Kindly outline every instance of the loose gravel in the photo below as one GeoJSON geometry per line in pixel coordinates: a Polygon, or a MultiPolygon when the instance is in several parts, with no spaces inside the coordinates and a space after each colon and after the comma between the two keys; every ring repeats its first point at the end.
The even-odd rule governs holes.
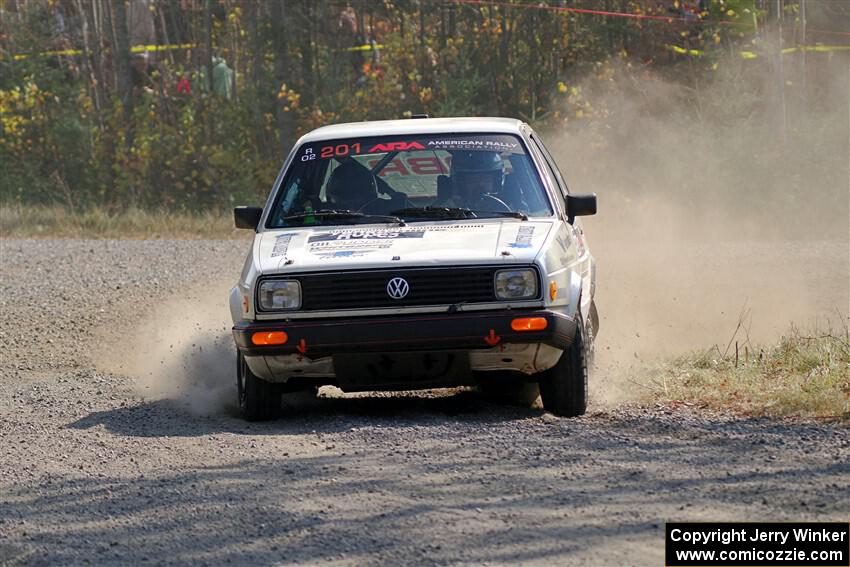
{"type": "Polygon", "coordinates": [[[163,301],[195,300],[208,280],[226,318],[223,283],[236,281],[248,243],[244,241],[139,241],[3,240],[0,244],[0,377],[0,565],[332,564],[336,565],[481,564],[662,565],[664,521],[753,520],[848,520],[850,505],[850,433],[843,425],[742,418],[673,408],[592,405],[588,416],[561,420],[541,411],[493,405],[469,391],[342,397],[329,394],[297,407],[291,416],[272,423],[248,424],[235,417],[229,402],[191,406],[192,387],[168,396],[139,387],[139,378],[106,368],[98,360],[106,344],[115,362],[134,351],[132,329],[160,313],[163,301]]]}

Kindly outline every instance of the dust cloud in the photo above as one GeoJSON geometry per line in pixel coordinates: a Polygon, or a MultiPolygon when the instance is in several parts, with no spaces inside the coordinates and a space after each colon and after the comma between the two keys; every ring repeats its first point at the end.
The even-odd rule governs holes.
{"type": "Polygon", "coordinates": [[[119,333],[123,338],[120,357],[115,356],[114,346],[107,341],[103,350],[95,355],[95,361],[99,369],[132,377],[137,395],[149,400],[169,399],[181,404],[191,412],[200,415],[209,415],[235,411],[235,348],[230,330],[232,325],[226,303],[229,287],[236,282],[209,284],[200,290],[186,292],[161,304],[135,326],[119,333]],[[127,353],[125,344],[133,344],[133,349],[127,353]]]}
{"type": "MultiPolygon", "coordinates": [[[[701,82],[613,68],[583,80],[580,93],[593,102],[596,118],[544,135],[574,193],[598,193],[599,215],[583,219],[587,237],[598,263],[597,304],[602,322],[597,345],[596,398],[611,399],[610,383],[618,384],[622,391],[613,398],[628,397],[634,385],[617,382],[627,368],[646,366],[661,357],[716,346],[722,351],[734,340],[744,345],[773,341],[792,326],[842,329],[850,311],[850,164],[850,98],[848,94],[848,58],[846,54],[809,58],[804,77],[798,60],[784,59],[785,95],[777,84],[777,68],[767,59],[745,61],[732,57],[720,63],[711,80],[701,82]]],[[[683,64],[682,73],[698,74],[683,64]]]]}
{"type": "MultiPolygon", "coordinates": [[[[786,58],[782,74],[785,80],[784,97],[777,83],[777,69],[769,58],[747,61],[732,57],[720,63],[711,80],[692,81],[643,71],[599,68],[582,82],[575,106],[594,116],[574,122],[563,131],[543,133],[574,193],[597,192],[600,213],[582,220],[598,265],[597,303],[601,321],[592,391],[596,403],[628,399],[636,387],[623,378],[636,368],[646,368],[659,358],[717,345],[721,352],[736,340],[741,346],[774,341],[791,327],[844,327],[850,311],[850,186],[850,103],[846,52],[809,57],[804,77],[798,59],[786,58]],[[593,108],[577,105],[592,100],[593,108]]],[[[138,393],[145,398],[174,398],[196,413],[222,412],[234,398],[234,354],[226,305],[227,286],[223,284],[161,306],[133,335],[134,351],[116,366],[115,356],[102,356],[105,368],[137,378],[138,393]]],[[[674,73],[705,77],[685,64],[674,73]]]]}

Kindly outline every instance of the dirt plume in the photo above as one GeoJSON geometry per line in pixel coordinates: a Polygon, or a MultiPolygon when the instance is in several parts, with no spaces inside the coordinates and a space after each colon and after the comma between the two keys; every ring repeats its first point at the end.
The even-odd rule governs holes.
{"type": "Polygon", "coordinates": [[[146,317],[131,328],[118,334],[123,337],[121,347],[114,341],[107,341],[103,349],[95,355],[95,361],[100,369],[133,377],[135,392],[146,399],[170,399],[182,404],[193,413],[203,415],[234,411],[235,349],[230,331],[231,325],[226,300],[229,286],[225,283],[218,283],[185,293],[158,306],[146,317]],[[123,352],[127,344],[133,345],[131,352],[123,352]],[[122,351],[120,358],[113,355],[119,347],[122,351]]]}
{"type": "Polygon", "coordinates": [[[598,306],[602,321],[598,345],[597,400],[626,398],[636,385],[624,381],[629,368],[646,367],[657,357],[697,349],[774,340],[791,325],[844,325],[850,310],[850,252],[848,245],[850,210],[848,59],[845,53],[809,61],[804,82],[797,60],[784,60],[785,93],[777,85],[777,70],[765,56],[755,62],[731,58],[721,62],[710,80],[682,78],[690,75],[704,77],[683,64],[675,78],[610,65],[581,80],[570,113],[592,100],[592,119],[574,121],[565,131],[545,135],[574,193],[597,192],[600,214],[583,221],[598,264],[598,306]]]}

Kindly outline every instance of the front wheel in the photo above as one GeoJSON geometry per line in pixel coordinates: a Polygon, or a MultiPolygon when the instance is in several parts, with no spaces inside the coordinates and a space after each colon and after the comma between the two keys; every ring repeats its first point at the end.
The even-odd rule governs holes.
{"type": "Polygon", "coordinates": [[[585,329],[582,317],[578,315],[576,332],[572,343],[564,352],[556,365],[543,373],[539,382],[541,398],[544,409],[556,415],[568,417],[574,417],[582,415],[586,412],[587,404],[587,389],[588,369],[587,362],[588,350],[585,340],[585,329]]]}
{"type": "Polygon", "coordinates": [[[238,352],[237,359],[237,383],[239,407],[241,417],[248,421],[262,421],[275,419],[281,416],[281,389],[279,385],[262,379],[252,373],[243,355],[238,352]]]}

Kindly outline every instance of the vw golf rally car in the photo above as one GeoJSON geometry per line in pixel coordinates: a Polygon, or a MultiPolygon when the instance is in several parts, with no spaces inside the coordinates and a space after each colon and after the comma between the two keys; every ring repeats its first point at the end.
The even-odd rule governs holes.
{"type": "Polygon", "coordinates": [[[231,291],[229,302],[237,351],[237,384],[241,415],[250,421],[278,418],[283,394],[331,384],[345,391],[403,390],[475,385],[499,398],[530,404],[540,394],[545,409],[559,415],[578,416],[586,410],[587,368],[599,322],[594,303],[595,265],[578,216],[596,214],[596,195],[571,195],[552,157],[534,131],[522,121],[500,118],[456,118],[382,121],[323,126],[302,137],[287,158],[264,208],[236,207],[235,225],[257,231],[238,283],[231,291]]]}

